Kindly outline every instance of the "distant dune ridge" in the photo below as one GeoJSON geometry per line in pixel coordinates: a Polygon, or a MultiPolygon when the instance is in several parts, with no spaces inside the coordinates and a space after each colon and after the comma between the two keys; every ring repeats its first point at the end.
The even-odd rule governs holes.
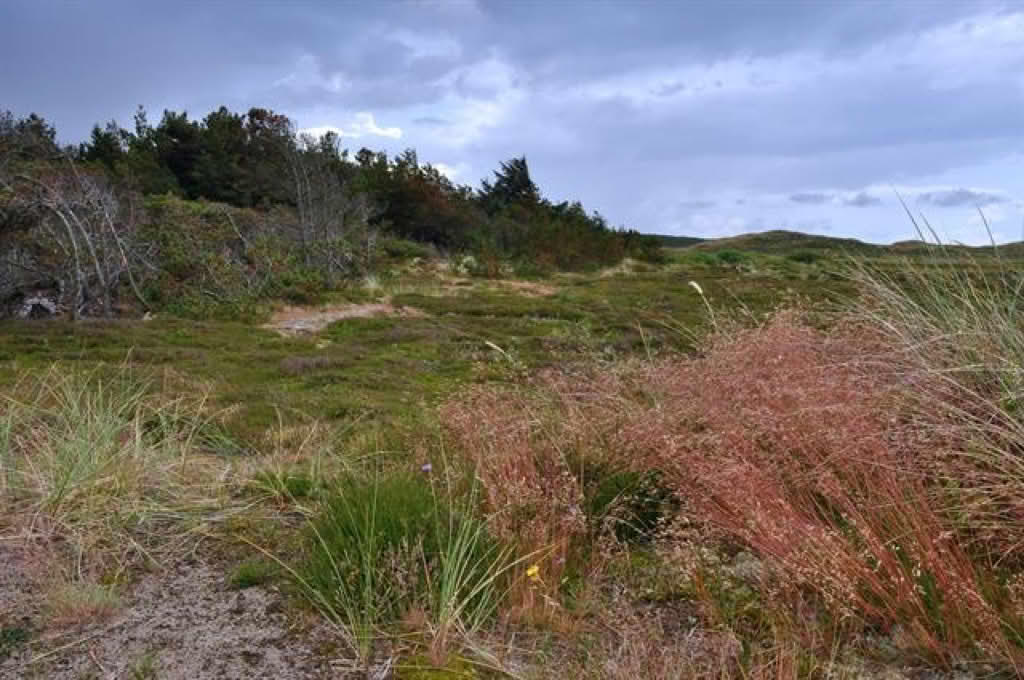
{"type": "MultiPolygon", "coordinates": [[[[770,254],[786,254],[798,250],[826,250],[863,255],[877,255],[892,253],[908,255],[922,253],[936,246],[918,239],[898,241],[888,245],[869,243],[856,239],[810,234],[785,230],[770,230],[714,239],[683,236],[655,235],[663,247],[674,248],[689,248],[706,251],[726,248],[770,254]]],[[[997,245],[996,251],[1014,257],[1024,254],[1024,241],[997,245]]],[[[968,246],[960,244],[943,245],[968,254],[992,253],[992,245],[978,246],[968,246]]]]}

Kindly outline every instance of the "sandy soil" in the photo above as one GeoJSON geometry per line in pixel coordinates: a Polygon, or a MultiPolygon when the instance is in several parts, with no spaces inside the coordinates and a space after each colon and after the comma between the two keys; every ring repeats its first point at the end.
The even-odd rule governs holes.
{"type": "Polygon", "coordinates": [[[532,281],[507,280],[503,280],[498,282],[499,287],[508,289],[513,292],[529,297],[544,297],[554,295],[558,289],[550,285],[532,281]]]}
{"type": "Polygon", "coordinates": [[[409,307],[395,306],[388,302],[357,304],[352,303],[340,304],[317,308],[287,306],[275,312],[270,322],[262,326],[285,335],[299,335],[316,333],[322,330],[331,323],[348,318],[366,318],[378,316],[419,317],[425,316],[422,311],[409,307]]]}
{"type": "MultiPolygon", "coordinates": [[[[54,631],[35,631],[28,643],[18,646],[9,658],[0,660],[1,679],[30,678],[65,680],[153,677],[162,680],[225,680],[254,678],[306,680],[339,676],[323,652],[334,647],[337,637],[326,625],[314,619],[299,626],[282,611],[282,596],[274,588],[229,589],[223,572],[200,561],[183,561],[162,571],[147,574],[124,595],[121,609],[105,621],[54,631]],[[149,661],[152,675],[138,675],[149,661]]],[[[0,626],[38,625],[41,593],[29,574],[29,559],[15,547],[0,543],[0,626]]]]}

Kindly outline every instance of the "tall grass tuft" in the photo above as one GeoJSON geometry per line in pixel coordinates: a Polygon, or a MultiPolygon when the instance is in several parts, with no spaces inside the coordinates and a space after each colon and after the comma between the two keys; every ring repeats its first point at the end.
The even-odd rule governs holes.
{"type": "Polygon", "coordinates": [[[190,532],[226,506],[230,497],[223,470],[211,471],[211,462],[199,455],[194,443],[210,417],[203,413],[203,397],[180,398],[162,394],[155,385],[130,366],[96,368],[85,371],[56,364],[45,372],[25,376],[2,397],[6,409],[0,417],[0,500],[28,533],[43,542],[58,537],[64,577],[71,582],[101,577],[109,583],[140,559],[159,560],[161,553],[188,539],[190,532]]]}
{"type": "Polygon", "coordinates": [[[483,523],[473,517],[473,497],[461,502],[445,490],[435,489],[425,478],[401,470],[369,477],[347,474],[325,490],[323,506],[309,526],[309,553],[302,564],[290,570],[315,606],[345,632],[348,641],[363,663],[371,660],[375,641],[389,626],[409,616],[425,617],[433,656],[441,663],[454,637],[462,639],[474,634],[492,616],[500,597],[501,576],[508,568],[507,554],[487,531],[483,523]]]}
{"type": "Polygon", "coordinates": [[[874,332],[890,349],[884,369],[899,372],[917,385],[911,395],[912,416],[928,431],[943,433],[950,444],[932,472],[945,480],[942,489],[948,512],[957,519],[958,535],[978,553],[987,552],[992,559],[1008,567],[1024,565],[1024,363],[1024,324],[1020,302],[1024,286],[1024,273],[1017,263],[1004,261],[995,245],[991,255],[964,260],[962,254],[956,259],[942,243],[931,246],[932,256],[926,260],[904,260],[895,269],[868,262],[853,263],[849,271],[861,294],[851,305],[854,320],[874,332]]]}

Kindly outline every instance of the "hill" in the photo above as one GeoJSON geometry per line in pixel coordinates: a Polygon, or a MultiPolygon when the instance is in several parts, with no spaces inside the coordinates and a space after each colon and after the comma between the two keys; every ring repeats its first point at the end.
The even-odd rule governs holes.
{"type": "Polygon", "coordinates": [[[823,250],[870,255],[883,254],[887,246],[867,243],[854,239],[807,234],[783,230],[769,231],[703,241],[691,247],[698,250],[712,250],[731,249],[769,254],[788,254],[801,250],[823,250]]]}
{"type": "MultiPolygon", "coordinates": [[[[960,244],[945,244],[940,246],[920,240],[907,240],[886,244],[870,243],[851,238],[843,238],[803,233],[784,230],[772,230],[715,239],[679,236],[655,236],[663,247],[684,247],[699,251],[715,251],[727,249],[776,255],[785,255],[800,251],[828,251],[847,254],[869,256],[891,255],[914,256],[935,254],[936,248],[941,248],[946,254],[967,257],[989,256],[994,252],[991,245],[971,246],[960,244]]],[[[1024,259],[1024,240],[997,246],[996,253],[1001,257],[1009,259],[1024,259]]]]}
{"type": "Polygon", "coordinates": [[[654,239],[661,247],[672,248],[680,248],[693,246],[707,241],[707,239],[697,237],[672,235],[652,234],[646,235],[654,239]]]}

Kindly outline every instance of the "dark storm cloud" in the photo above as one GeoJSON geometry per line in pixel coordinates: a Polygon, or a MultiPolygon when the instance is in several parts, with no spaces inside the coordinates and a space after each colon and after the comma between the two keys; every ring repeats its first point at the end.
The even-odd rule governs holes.
{"type": "Polygon", "coordinates": [[[1008,197],[983,191],[977,191],[963,188],[947,190],[927,192],[920,195],[918,199],[923,202],[942,207],[977,206],[985,206],[1008,202],[1008,197]]]}
{"type": "Polygon", "coordinates": [[[493,0],[482,4],[482,13],[495,25],[515,27],[514,38],[505,45],[511,54],[555,82],[562,83],[606,73],[610,68],[621,69],[683,59],[705,63],[726,55],[773,56],[798,48],[820,50],[833,56],[860,50],[889,35],[922,30],[980,11],[987,3],[930,3],[926,11],[917,3],[865,3],[783,2],[619,3],[545,3],[541,11],[539,3],[493,0]]]}

